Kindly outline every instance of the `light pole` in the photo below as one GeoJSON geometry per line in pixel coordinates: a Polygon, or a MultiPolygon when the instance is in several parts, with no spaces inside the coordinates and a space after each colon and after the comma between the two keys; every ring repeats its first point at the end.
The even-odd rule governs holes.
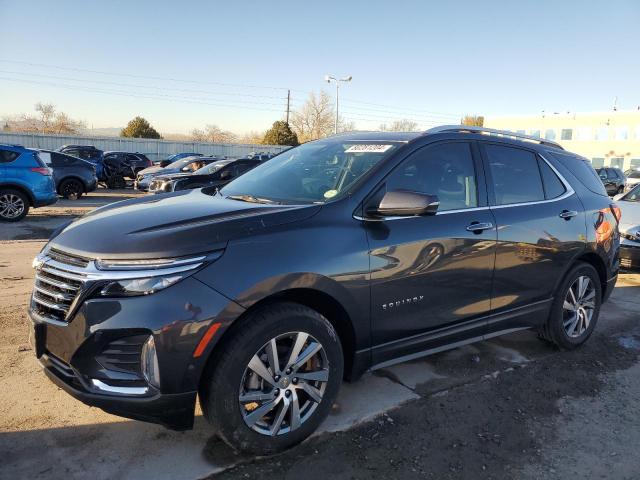
{"type": "Polygon", "coordinates": [[[336,106],[335,111],[336,109],[335,126],[335,134],[339,133],[338,132],[339,106],[339,86],[340,82],[349,82],[352,80],[352,76],[349,76],[341,78],[337,78],[329,75],[325,75],[325,79],[327,83],[335,82],[336,86],[336,106]]]}

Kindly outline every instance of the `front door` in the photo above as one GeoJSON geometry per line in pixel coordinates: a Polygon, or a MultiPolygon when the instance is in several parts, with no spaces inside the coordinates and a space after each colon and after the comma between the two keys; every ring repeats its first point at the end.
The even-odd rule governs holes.
{"type": "MultiPolygon", "coordinates": [[[[495,221],[487,206],[485,185],[474,142],[457,141],[432,144],[414,152],[391,172],[369,201],[377,201],[386,191],[409,190],[438,196],[440,204],[437,215],[406,217],[389,217],[381,221],[364,221],[370,249],[372,342],[374,346],[391,343],[404,344],[409,337],[424,334],[429,330],[486,315],[492,306],[490,300],[496,237],[495,221]]],[[[374,348],[373,362],[377,363],[393,355],[392,348],[374,348]]],[[[425,349],[419,342],[414,342],[413,346],[398,347],[404,354],[425,349]]]]}

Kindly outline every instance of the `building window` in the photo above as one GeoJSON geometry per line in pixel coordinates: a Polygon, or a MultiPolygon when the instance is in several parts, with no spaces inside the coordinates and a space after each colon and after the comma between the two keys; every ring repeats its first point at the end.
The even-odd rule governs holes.
{"type": "Polygon", "coordinates": [[[621,127],[617,127],[615,130],[615,139],[618,140],[627,140],[628,138],[628,129],[625,125],[621,127]]]}
{"type": "Polygon", "coordinates": [[[526,134],[525,131],[526,130],[516,130],[516,133],[519,134],[524,135],[526,134]]]}
{"type": "Polygon", "coordinates": [[[623,168],[624,158],[622,157],[612,157],[610,160],[610,167],[622,169],[623,168]]]}
{"type": "Polygon", "coordinates": [[[608,128],[606,127],[602,127],[597,130],[596,135],[596,140],[608,140],[608,128]]]}
{"type": "Polygon", "coordinates": [[[577,130],[577,139],[583,141],[588,141],[592,139],[592,135],[591,128],[587,127],[582,127],[577,130]]]}
{"type": "Polygon", "coordinates": [[[538,138],[540,138],[540,130],[531,130],[530,135],[530,136],[538,138]]]}
{"type": "Polygon", "coordinates": [[[573,130],[571,129],[562,129],[561,132],[561,140],[572,140],[573,134],[573,130]]]}
{"type": "Polygon", "coordinates": [[[555,140],[556,138],[556,131],[553,129],[547,129],[545,132],[545,139],[550,140],[555,140]]]}
{"type": "Polygon", "coordinates": [[[640,167],[640,158],[633,158],[635,159],[631,159],[630,164],[630,168],[635,168],[640,167]]]}
{"type": "Polygon", "coordinates": [[[594,169],[601,168],[604,166],[604,158],[595,157],[597,158],[591,158],[591,162],[594,169]]]}

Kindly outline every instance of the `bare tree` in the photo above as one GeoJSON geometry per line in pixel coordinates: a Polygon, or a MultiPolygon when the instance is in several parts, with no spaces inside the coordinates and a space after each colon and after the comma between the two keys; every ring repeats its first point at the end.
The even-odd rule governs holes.
{"type": "Polygon", "coordinates": [[[482,127],[484,123],[484,116],[470,115],[466,115],[461,119],[461,123],[462,125],[473,126],[478,126],[482,127]]]}
{"type": "Polygon", "coordinates": [[[402,132],[404,131],[409,132],[418,130],[418,123],[408,119],[394,120],[390,125],[382,124],[379,126],[379,130],[384,131],[402,132]]]}
{"type": "Polygon", "coordinates": [[[210,124],[205,126],[205,130],[199,129],[193,129],[190,136],[193,141],[217,143],[235,143],[237,140],[237,136],[232,132],[223,130],[216,125],[210,124]]]}
{"type": "Polygon", "coordinates": [[[56,112],[56,107],[52,104],[47,104],[39,102],[34,107],[35,111],[39,113],[40,117],[41,126],[43,133],[47,132],[50,128],[51,124],[56,112]]]}
{"type": "Polygon", "coordinates": [[[335,120],[335,113],[332,100],[325,91],[321,91],[317,96],[314,92],[310,93],[308,98],[304,105],[299,109],[292,113],[290,123],[298,138],[301,143],[325,137],[332,134],[334,130],[335,120]]]}
{"type": "Polygon", "coordinates": [[[191,132],[190,136],[191,140],[198,142],[205,142],[207,141],[206,137],[206,133],[203,130],[199,129],[193,129],[191,132]]]}
{"type": "Polygon", "coordinates": [[[76,133],[85,127],[84,122],[71,119],[68,115],[63,112],[57,112],[51,124],[50,130],[54,133],[61,134],[69,134],[76,133]]]}
{"type": "Polygon", "coordinates": [[[239,143],[250,144],[261,144],[266,132],[253,131],[249,131],[242,135],[238,140],[239,143]]]}

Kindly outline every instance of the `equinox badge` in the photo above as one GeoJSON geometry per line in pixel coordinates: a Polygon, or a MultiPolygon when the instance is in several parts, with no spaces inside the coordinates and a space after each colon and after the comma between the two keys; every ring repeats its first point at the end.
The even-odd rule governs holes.
{"type": "Polygon", "coordinates": [[[399,307],[405,305],[411,304],[415,304],[421,302],[424,298],[423,294],[419,296],[414,296],[414,297],[390,302],[388,303],[382,304],[382,310],[386,310],[399,307]]]}

